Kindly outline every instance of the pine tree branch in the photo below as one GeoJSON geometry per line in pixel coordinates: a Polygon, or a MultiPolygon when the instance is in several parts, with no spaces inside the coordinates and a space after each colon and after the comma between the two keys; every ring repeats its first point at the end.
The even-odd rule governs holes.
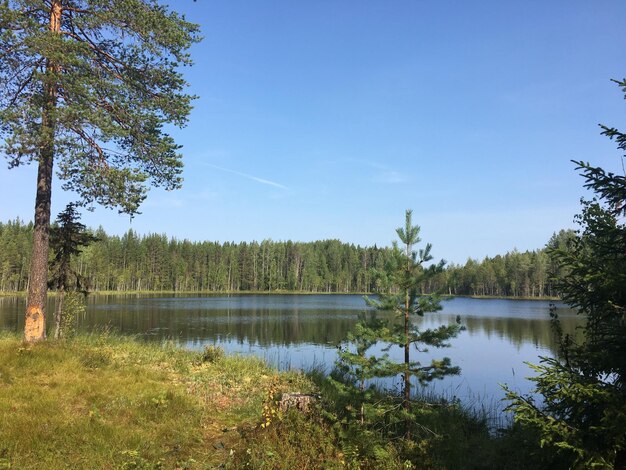
{"type": "Polygon", "coordinates": [[[85,133],[82,129],[70,127],[70,129],[74,132],[88,144],[88,147],[96,151],[98,155],[100,163],[103,168],[107,169],[109,166],[104,149],[97,143],[97,141],[85,133]]]}
{"type": "Polygon", "coordinates": [[[33,77],[35,73],[34,69],[30,74],[20,85],[14,94],[13,98],[11,100],[7,106],[7,108],[9,108],[13,107],[19,98],[23,90],[27,87],[29,83],[31,83],[33,77]]]}

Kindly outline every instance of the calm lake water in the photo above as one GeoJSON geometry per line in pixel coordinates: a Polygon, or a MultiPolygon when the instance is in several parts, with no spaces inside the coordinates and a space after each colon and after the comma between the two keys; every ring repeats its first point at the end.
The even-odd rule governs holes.
{"type": "MultiPolygon", "coordinates": [[[[116,296],[89,296],[87,312],[79,321],[79,330],[90,331],[107,327],[125,334],[134,334],[151,341],[173,340],[185,348],[200,350],[207,344],[218,344],[228,352],[260,356],[280,369],[320,367],[330,370],[336,359],[337,346],[342,343],[366,307],[362,297],[357,295],[263,295],[209,296],[114,295],[116,296]]],[[[532,374],[525,362],[537,363],[539,356],[555,355],[556,345],[549,325],[549,301],[496,300],[454,298],[443,302],[443,310],[416,320],[424,329],[455,321],[458,314],[466,329],[451,341],[451,347],[412,356],[417,360],[429,363],[431,358],[451,357],[453,364],[461,366],[461,375],[438,381],[429,388],[433,391],[450,397],[457,397],[469,405],[501,409],[500,399],[504,396],[499,384],[506,383],[513,389],[528,393],[533,384],[524,378],[532,374]]],[[[24,298],[0,296],[0,329],[20,332],[23,327],[24,298]]],[[[563,304],[556,305],[566,331],[573,331],[581,320],[563,304]]],[[[404,355],[398,347],[389,352],[400,361],[404,355]]],[[[398,387],[397,381],[389,380],[381,384],[389,388],[398,387]]],[[[55,302],[52,298],[47,312],[52,312],[55,302]]]]}

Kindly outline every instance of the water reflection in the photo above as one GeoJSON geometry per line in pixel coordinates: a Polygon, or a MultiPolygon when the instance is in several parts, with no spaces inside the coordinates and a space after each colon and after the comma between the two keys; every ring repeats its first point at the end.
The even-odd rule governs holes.
{"type": "MultiPolygon", "coordinates": [[[[255,355],[282,369],[320,367],[330,370],[336,360],[337,347],[346,337],[366,307],[361,296],[342,295],[200,296],[117,295],[113,296],[90,296],[87,311],[79,320],[79,330],[92,331],[107,328],[126,334],[133,334],[152,341],[172,339],[184,347],[198,350],[208,343],[217,344],[229,352],[255,355]]],[[[532,385],[525,377],[533,375],[525,362],[538,363],[538,356],[556,355],[557,345],[549,325],[549,302],[456,298],[443,303],[443,311],[415,320],[425,328],[455,321],[458,314],[466,330],[452,340],[450,348],[413,356],[415,360],[426,362],[448,356],[462,371],[460,376],[447,378],[431,385],[432,392],[461,398],[467,404],[503,409],[499,401],[503,396],[499,383],[507,383],[513,389],[526,393],[532,385]]],[[[25,301],[22,297],[0,297],[0,330],[22,331],[25,301]]],[[[558,311],[565,331],[573,333],[582,320],[561,304],[558,311]]],[[[390,352],[395,361],[402,361],[402,349],[395,347],[390,352]]],[[[392,388],[398,385],[397,381],[387,380],[382,385],[392,388]]],[[[48,313],[53,311],[55,301],[53,297],[48,304],[48,313]]]]}
{"type": "MultiPolygon", "coordinates": [[[[191,296],[169,297],[128,295],[124,296],[93,296],[89,298],[87,312],[79,320],[79,330],[87,332],[109,327],[124,334],[138,334],[150,340],[174,339],[188,345],[200,345],[206,342],[225,342],[243,345],[249,344],[263,348],[276,347],[292,348],[304,344],[326,346],[335,346],[341,343],[366,308],[360,296],[341,295],[211,296],[191,296]]],[[[508,341],[513,346],[531,345],[555,354],[557,346],[548,321],[548,302],[532,301],[488,300],[457,298],[444,302],[444,311],[416,320],[425,327],[433,327],[443,323],[454,322],[458,314],[467,331],[461,334],[490,342],[496,338],[508,341]]],[[[23,328],[24,297],[0,297],[0,329],[18,331],[23,328]]],[[[559,311],[564,329],[572,333],[581,320],[561,304],[559,311]]],[[[48,313],[53,311],[55,301],[53,297],[48,304],[48,313]]]]}

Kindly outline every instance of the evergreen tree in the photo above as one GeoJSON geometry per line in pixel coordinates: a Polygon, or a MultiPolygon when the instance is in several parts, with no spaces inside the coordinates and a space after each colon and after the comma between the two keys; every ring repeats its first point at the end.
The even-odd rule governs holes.
{"type": "MultiPolygon", "coordinates": [[[[429,312],[435,312],[441,309],[439,298],[435,295],[423,295],[422,286],[431,278],[441,272],[445,263],[443,260],[436,264],[424,265],[432,260],[430,243],[416,252],[413,247],[422,240],[419,237],[420,226],[412,226],[412,211],[406,210],[405,226],[396,229],[402,248],[394,241],[390,262],[387,268],[388,292],[381,294],[379,300],[366,299],[369,304],[379,309],[393,311],[400,320],[392,330],[389,336],[381,339],[390,343],[390,347],[399,345],[404,351],[404,361],[390,366],[394,372],[403,375],[403,406],[407,412],[410,408],[411,389],[413,376],[422,384],[452,374],[458,374],[460,369],[451,365],[449,358],[434,360],[427,364],[411,359],[411,347],[422,353],[428,352],[428,347],[449,347],[448,340],[456,336],[460,330],[459,324],[443,325],[435,329],[421,329],[413,320],[414,315],[422,316],[429,312]]],[[[406,432],[410,437],[410,419],[407,413],[406,432]]]]}
{"type": "MultiPolygon", "coordinates": [[[[140,235],[131,230],[122,236],[110,236],[100,227],[95,231],[99,241],[86,248],[79,257],[79,270],[90,282],[94,291],[149,291],[154,290],[215,291],[236,290],[272,291],[282,289],[313,292],[384,292],[390,276],[385,269],[393,255],[392,248],[362,247],[331,240],[304,243],[265,240],[261,242],[242,243],[190,242],[156,234],[140,235]]],[[[551,238],[546,249],[522,252],[514,251],[480,261],[470,260],[463,266],[451,265],[425,281],[420,289],[425,293],[444,292],[453,295],[481,295],[506,296],[514,294],[510,286],[516,286],[519,278],[526,282],[529,296],[556,295],[552,284],[565,273],[547,253],[552,245],[561,247],[569,232],[563,231],[551,238]]],[[[16,219],[5,224],[0,221],[0,291],[18,291],[27,289],[33,226],[16,219]]]]}
{"type": "Polygon", "coordinates": [[[58,215],[55,226],[51,227],[50,244],[54,256],[50,264],[50,272],[51,278],[49,285],[57,290],[58,294],[55,313],[55,327],[54,338],[59,339],[62,334],[62,329],[65,295],[66,291],[80,291],[86,293],[86,283],[84,277],[72,268],[71,263],[72,259],[81,253],[82,249],[97,240],[94,236],[87,232],[85,226],[79,222],[80,215],[76,210],[75,204],[71,203],[66,206],[65,210],[58,215]]]}
{"type": "Polygon", "coordinates": [[[338,358],[336,365],[338,370],[341,374],[341,382],[333,381],[334,385],[344,393],[348,393],[354,390],[352,383],[356,382],[358,388],[357,393],[351,393],[351,401],[356,401],[359,408],[359,414],[361,425],[365,422],[366,407],[371,407],[369,400],[371,396],[365,386],[366,380],[381,377],[396,375],[396,370],[387,353],[381,356],[368,355],[368,350],[378,343],[387,339],[391,336],[387,321],[380,319],[375,312],[363,313],[352,332],[348,332],[347,339],[348,345],[339,349],[338,358]]]}
{"type": "Polygon", "coordinates": [[[191,96],[184,94],[185,82],[176,68],[191,63],[186,51],[197,38],[198,28],[153,0],[5,0],[0,3],[0,131],[1,148],[11,167],[37,162],[38,167],[33,250],[25,325],[25,340],[34,342],[45,338],[45,309],[53,164],[57,164],[64,189],[76,192],[84,205],[98,203],[133,215],[146,196],[146,183],[171,189],[180,187],[182,166],[181,157],[172,138],[163,131],[163,124],[184,125],[190,109],[191,96]]]}
{"type": "MultiPolygon", "coordinates": [[[[523,396],[507,391],[517,421],[536,427],[541,433],[543,444],[550,445],[570,455],[576,468],[626,468],[626,226],[621,222],[626,214],[626,178],[582,162],[576,162],[586,181],[585,186],[595,191],[596,199],[583,202],[582,213],[576,217],[581,229],[577,237],[569,238],[565,247],[556,247],[552,253],[564,275],[556,286],[565,301],[587,319],[580,338],[563,334],[557,317],[554,318],[555,329],[560,338],[561,354],[556,358],[542,358],[540,365],[534,367],[538,375],[533,379],[536,383],[536,393],[543,397],[543,403],[539,403],[531,396],[523,396]]],[[[626,136],[615,129],[603,127],[605,135],[616,139],[621,150],[626,150],[626,136]]],[[[626,81],[617,83],[626,91],[626,81]]]]}

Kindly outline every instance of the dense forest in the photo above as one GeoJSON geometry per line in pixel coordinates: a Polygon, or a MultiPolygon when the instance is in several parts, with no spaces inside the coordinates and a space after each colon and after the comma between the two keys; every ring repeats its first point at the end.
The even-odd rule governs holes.
{"type": "MultiPolygon", "coordinates": [[[[86,248],[74,261],[76,270],[86,279],[92,291],[197,291],[226,292],[250,291],[355,292],[377,292],[383,287],[380,275],[390,257],[390,247],[363,247],[334,240],[307,242],[277,241],[269,240],[237,243],[199,242],[169,238],[165,235],[153,234],[141,236],[130,230],[122,236],[109,235],[101,228],[92,232],[99,240],[86,248]]],[[[545,248],[521,253],[517,250],[480,261],[470,259],[463,265],[451,264],[424,287],[424,291],[456,295],[518,296],[525,297],[554,296],[553,279],[560,274],[545,248]]],[[[0,223],[0,292],[25,291],[28,284],[33,225],[17,220],[0,223]]],[[[570,233],[563,231],[551,238],[548,247],[564,244],[570,233]]]]}

